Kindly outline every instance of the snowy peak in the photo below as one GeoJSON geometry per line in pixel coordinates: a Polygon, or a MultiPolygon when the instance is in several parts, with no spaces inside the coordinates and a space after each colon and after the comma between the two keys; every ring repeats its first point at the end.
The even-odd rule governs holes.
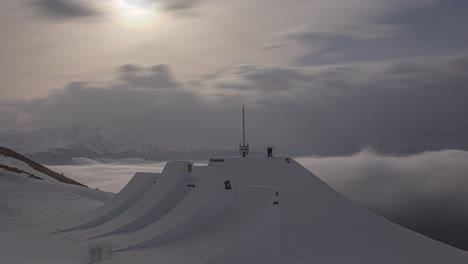
{"type": "Polygon", "coordinates": [[[53,181],[57,181],[69,184],[84,186],[86,186],[82,184],[53,171],[42,165],[29,159],[18,153],[10,149],[4,147],[0,147],[0,175],[5,174],[19,176],[26,176],[32,179],[40,180],[53,181]]]}

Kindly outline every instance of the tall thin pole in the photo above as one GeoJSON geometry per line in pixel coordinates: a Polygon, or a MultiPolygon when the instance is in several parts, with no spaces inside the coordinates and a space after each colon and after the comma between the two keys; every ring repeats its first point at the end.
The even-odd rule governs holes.
{"type": "Polygon", "coordinates": [[[243,118],[243,146],[245,146],[245,113],[244,104],[243,106],[243,112],[242,110],[243,118]]]}
{"type": "Polygon", "coordinates": [[[249,144],[246,145],[245,134],[245,107],[243,104],[242,113],[242,117],[243,141],[240,145],[239,143],[239,150],[242,157],[246,157],[248,155],[249,151],[249,144]]]}

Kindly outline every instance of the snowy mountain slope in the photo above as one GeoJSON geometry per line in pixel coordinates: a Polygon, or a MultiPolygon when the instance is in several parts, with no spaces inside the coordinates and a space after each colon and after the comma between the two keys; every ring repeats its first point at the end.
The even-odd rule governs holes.
{"type": "Polygon", "coordinates": [[[58,181],[69,184],[78,185],[84,186],[84,185],[64,176],[53,171],[25,157],[16,152],[4,147],[0,147],[0,175],[3,170],[3,173],[22,175],[26,175],[30,178],[48,181],[58,181]]]}
{"type": "MultiPolygon", "coordinates": [[[[183,210],[171,214],[172,209],[164,215],[172,220],[165,222],[164,217],[154,220],[147,232],[132,231],[111,236],[82,241],[78,241],[64,233],[53,233],[49,226],[57,217],[71,215],[79,211],[97,209],[102,203],[57,187],[57,183],[31,180],[24,177],[0,177],[0,198],[4,203],[0,220],[0,259],[12,259],[20,263],[80,263],[110,263],[114,264],[145,263],[185,264],[202,263],[242,263],[246,264],[269,263],[295,264],[310,263],[333,264],[349,263],[370,264],[436,264],[443,263],[460,264],[468,262],[468,253],[451,247],[396,225],[356,205],[338,193],[292,159],[279,158],[227,158],[215,159],[206,166],[187,166],[187,163],[179,162],[180,167],[185,169],[184,173],[200,170],[200,175],[225,176],[232,178],[232,189],[235,193],[235,205],[226,208],[214,218],[190,224],[191,232],[186,232],[186,224],[175,227],[168,224],[184,223],[187,218],[183,210]],[[177,231],[178,235],[167,240],[164,235],[168,229],[177,231]],[[125,247],[144,241],[152,240],[142,248],[125,247]],[[179,233],[179,226],[185,231],[179,233]],[[262,254],[261,260],[256,259],[262,254]]],[[[229,192],[228,184],[216,184],[224,192],[229,192]]],[[[194,201],[189,207],[196,212],[198,202],[194,201]]],[[[192,183],[198,186],[195,175],[189,175],[192,183]]],[[[184,203],[178,203],[174,208],[182,208],[184,203]]],[[[140,216],[146,219],[147,215],[143,212],[140,216]]],[[[156,181],[155,186],[165,181],[156,181]]],[[[155,195],[148,191],[145,195],[155,195]]],[[[150,204],[146,209],[153,209],[150,204]]],[[[201,203],[207,206],[211,203],[201,203]]]]}
{"type": "MultiPolygon", "coordinates": [[[[6,188],[7,183],[11,181],[12,178],[18,178],[19,181],[30,186],[42,186],[42,188],[48,188],[55,185],[54,189],[70,193],[90,199],[106,202],[114,195],[112,194],[91,189],[88,188],[82,184],[55,172],[19,154],[9,149],[0,146],[0,178],[2,181],[2,195],[0,195],[0,199],[5,199],[9,193],[14,193],[24,188],[15,186],[14,184],[12,188],[6,188]],[[45,185],[36,185],[38,181],[47,184],[45,185]]],[[[56,199],[62,199],[59,195],[56,199]]]]}
{"type": "Polygon", "coordinates": [[[57,219],[87,211],[100,206],[110,199],[113,195],[84,187],[62,183],[57,181],[40,181],[14,175],[1,175],[0,181],[0,263],[11,264],[20,264],[35,263],[44,264],[49,263],[60,264],[83,263],[83,261],[75,261],[67,256],[67,252],[62,252],[64,247],[71,241],[63,239],[50,241],[47,236],[52,230],[48,226],[57,219]]]}
{"type": "Polygon", "coordinates": [[[114,195],[79,186],[72,186],[58,182],[39,181],[13,175],[2,175],[0,178],[0,219],[5,220],[12,220],[12,224],[22,226],[33,227],[41,223],[51,221],[69,213],[73,213],[88,209],[88,205],[94,206],[99,205],[109,200],[114,195]]]}
{"type": "Polygon", "coordinates": [[[37,257],[46,249],[56,252],[60,251],[60,246],[65,242],[59,241],[54,245],[48,243],[41,238],[51,230],[48,223],[54,222],[63,217],[74,215],[100,206],[112,198],[113,194],[92,189],[63,176],[9,149],[0,147],[0,246],[0,263],[22,264],[27,263],[54,263],[59,264],[82,263],[71,261],[67,258],[62,259],[48,258],[42,259],[37,257]],[[25,251],[29,243],[36,243],[33,248],[29,248],[28,252],[38,252],[30,254],[25,251]]]}

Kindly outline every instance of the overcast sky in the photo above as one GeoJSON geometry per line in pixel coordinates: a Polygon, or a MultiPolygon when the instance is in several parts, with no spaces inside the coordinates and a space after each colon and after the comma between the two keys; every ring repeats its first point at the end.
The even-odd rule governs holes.
{"type": "Polygon", "coordinates": [[[83,127],[94,129],[156,131],[159,138],[173,140],[175,144],[231,147],[239,141],[239,116],[241,105],[247,104],[248,141],[260,148],[272,144],[285,153],[295,155],[318,154],[329,155],[354,153],[367,146],[386,153],[414,153],[427,150],[468,148],[468,109],[466,84],[468,80],[468,30],[468,2],[461,0],[292,0],[284,1],[250,0],[229,1],[219,0],[9,0],[0,2],[1,65],[0,70],[0,130],[83,127]]]}
{"type": "Polygon", "coordinates": [[[42,128],[70,129],[75,127],[103,131],[145,131],[128,135],[151,135],[147,143],[164,142],[164,148],[199,147],[236,149],[240,140],[240,114],[242,103],[247,107],[247,139],[254,151],[273,144],[280,154],[296,156],[321,155],[334,157],[309,160],[309,167],[323,177],[340,177],[339,181],[328,180],[338,189],[350,197],[396,221],[457,246],[467,248],[468,242],[458,234],[459,227],[466,230],[465,190],[461,187],[465,181],[467,154],[452,149],[468,150],[468,0],[142,0],[1,0],[0,8],[0,132],[12,129],[33,131],[42,128]],[[343,159],[335,156],[359,153],[364,148],[386,154],[416,154],[420,156],[397,159],[363,153],[343,159]],[[430,192],[416,192],[411,188],[421,181],[431,188],[430,192]],[[448,170],[454,176],[447,180],[442,174],[448,170]],[[425,218],[431,217],[440,222],[428,224],[425,218]],[[354,167],[354,175],[343,175],[354,167]],[[435,208],[428,197],[438,202],[435,208]],[[412,175],[410,184],[405,175],[412,175]],[[426,177],[430,172],[438,177],[426,177]],[[453,151],[429,152],[448,149],[453,151]],[[451,216],[440,220],[441,215],[451,216]]]}

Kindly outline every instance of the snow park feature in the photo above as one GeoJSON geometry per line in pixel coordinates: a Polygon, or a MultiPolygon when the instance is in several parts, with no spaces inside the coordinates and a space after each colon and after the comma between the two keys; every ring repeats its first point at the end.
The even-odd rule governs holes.
{"type": "Polygon", "coordinates": [[[22,208],[26,210],[14,214],[16,225],[21,218],[23,224],[29,219],[28,225],[12,228],[7,216],[1,216],[0,263],[178,263],[367,263],[466,263],[468,256],[465,252],[433,240],[392,223],[351,202],[326,184],[290,157],[215,157],[206,165],[195,165],[188,161],[168,162],[161,174],[137,174],[121,192],[106,203],[94,201],[84,191],[80,197],[61,190],[63,184],[4,177],[0,178],[0,197],[5,208],[22,208]],[[82,218],[85,224],[94,219],[91,215],[105,215],[124,204],[133,204],[123,211],[99,225],[60,232],[49,228],[58,213],[72,215],[68,208],[72,206],[89,210],[85,217],[75,219],[68,217],[60,218],[63,225],[73,229],[82,218]],[[34,209],[34,215],[47,214],[42,221],[34,222],[34,216],[26,212],[28,208],[34,209]],[[64,199],[45,205],[44,198],[52,195],[64,199]],[[142,196],[138,199],[133,195],[140,192],[142,196]],[[7,191],[16,186],[16,192],[7,191]],[[28,255],[24,254],[24,248],[28,248],[28,255]]]}
{"type": "Polygon", "coordinates": [[[72,186],[41,174],[45,181],[23,176],[34,173],[25,165],[20,171],[29,172],[21,177],[11,174],[17,170],[0,171],[0,263],[70,263],[137,264],[155,263],[174,264],[299,264],[307,263],[336,264],[346,263],[357,264],[436,264],[443,263],[460,264],[468,262],[468,253],[454,248],[399,226],[353,203],[321,180],[291,157],[275,157],[269,147],[267,156],[257,157],[248,154],[248,144],[244,144],[239,157],[212,157],[206,165],[196,165],[190,161],[168,161],[161,173],[137,172],[119,194],[112,197],[82,186],[72,186]]]}
{"type": "MultiPolygon", "coordinates": [[[[94,227],[114,218],[124,212],[130,207],[140,200],[144,195],[158,179],[159,173],[149,173],[137,172],[128,183],[114,198],[99,209],[88,212],[78,215],[74,215],[69,218],[76,222],[76,226],[70,228],[60,227],[60,223],[56,223],[56,228],[58,232],[69,231],[86,228],[94,227]]],[[[61,223],[68,222],[66,219],[61,219],[61,223]]]]}
{"type": "MultiPolygon", "coordinates": [[[[74,246],[85,249],[84,245],[107,245],[110,258],[99,260],[103,263],[152,263],[158,261],[177,264],[192,263],[352,263],[466,263],[468,254],[398,226],[356,205],[338,193],[290,157],[214,157],[207,165],[197,166],[188,161],[168,162],[155,184],[150,187],[155,189],[147,191],[141,200],[113,219],[94,227],[53,234],[52,236],[71,239],[74,246]]],[[[118,194],[113,200],[119,199],[118,194]]],[[[120,198],[120,203],[126,202],[120,198]]]]}
{"type": "Polygon", "coordinates": [[[192,192],[172,210],[159,220],[148,226],[130,235],[124,236],[118,241],[114,242],[122,246],[129,245],[128,248],[137,248],[146,247],[159,244],[182,236],[192,231],[202,224],[208,221],[222,212],[234,202],[234,191],[230,188],[225,188],[225,183],[230,181],[229,177],[209,176],[205,176],[196,183],[192,192]]]}
{"type": "Polygon", "coordinates": [[[125,211],[114,218],[95,226],[88,230],[80,230],[68,236],[74,239],[81,240],[113,233],[138,230],[148,225],[162,217],[180,202],[192,190],[187,185],[190,176],[187,170],[187,166],[190,162],[180,161],[168,162],[161,175],[141,199],[125,211]]]}

